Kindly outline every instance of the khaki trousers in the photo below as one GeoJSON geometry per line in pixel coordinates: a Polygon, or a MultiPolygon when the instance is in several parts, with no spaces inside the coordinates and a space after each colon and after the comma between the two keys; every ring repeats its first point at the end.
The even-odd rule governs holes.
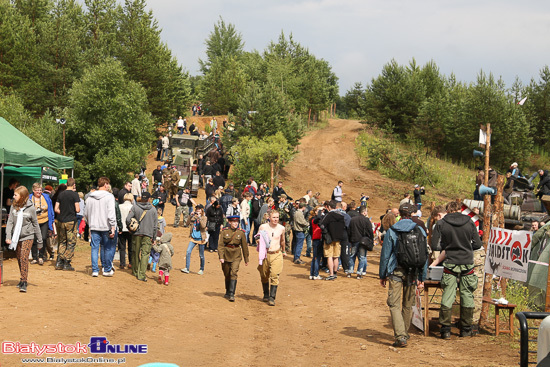
{"type": "Polygon", "coordinates": [[[268,283],[277,286],[279,283],[279,276],[282,271],[283,267],[283,259],[282,250],[275,254],[270,254],[268,253],[262,264],[257,267],[260,273],[262,283],[268,283]]]}

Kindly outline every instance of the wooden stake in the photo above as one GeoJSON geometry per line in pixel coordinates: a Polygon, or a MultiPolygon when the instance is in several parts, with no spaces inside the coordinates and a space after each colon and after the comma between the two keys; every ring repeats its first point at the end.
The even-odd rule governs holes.
{"type": "MultiPolygon", "coordinates": [[[[505,182],[504,176],[500,175],[497,178],[497,195],[495,199],[495,204],[494,217],[495,227],[505,228],[505,225],[503,209],[503,190],[505,182]]],[[[506,298],[506,294],[507,280],[506,278],[501,278],[501,293],[502,297],[506,298]]]]}
{"type": "MultiPolygon", "coordinates": [[[[486,254],[487,250],[490,232],[492,226],[491,221],[492,218],[491,213],[492,209],[491,204],[491,195],[484,195],[484,228],[482,241],[486,254]]],[[[485,166],[484,185],[488,187],[489,173],[490,140],[491,134],[490,124],[487,124],[487,128],[486,130],[487,136],[485,158],[485,166]]],[[[492,274],[486,273],[485,276],[483,288],[483,296],[491,297],[492,274]]],[[[482,308],[479,323],[480,327],[487,318],[489,303],[482,303],[482,308]]]]}
{"type": "Polygon", "coordinates": [[[272,161],[271,166],[271,176],[270,185],[272,191],[274,187],[274,185],[273,187],[274,183],[274,164],[272,161]]]}

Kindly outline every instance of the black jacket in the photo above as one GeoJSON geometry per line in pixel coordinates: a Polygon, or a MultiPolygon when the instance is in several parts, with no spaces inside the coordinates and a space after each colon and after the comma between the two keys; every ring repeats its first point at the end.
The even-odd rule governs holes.
{"type": "Polygon", "coordinates": [[[369,219],[363,215],[358,215],[353,217],[352,216],[349,226],[349,238],[351,243],[356,243],[360,241],[365,237],[369,238],[372,244],[373,238],[373,234],[372,225],[369,219]]]}
{"type": "Polygon", "coordinates": [[[436,223],[432,237],[431,245],[434,250],[445,250],[446,254],[445,258],[445,262],[456,265],[466,265],[473,264],[473,251],[481,248],[482,244],[477,230],[473,222],[469,216],[457,212],[448,214],[441,220],[436,223]]]}
{"type": "Polygon", "coordinates": [[[214,186],[217,188],[222,187],[222,188],[225,187],[225,182],[224,178],[220,175],[221,176],[214,176],[213,179],[214,186]]]}
{"type": "Polygon", "coordinates": [[[321,224],[325,226],[328,230],[333,241],[347,241],[347,235],[345,223],[344,216],[340,214],[334,210],[332,210],[322,219],[321,224]]]}
{"type": "Polygon", "coordinates": [[[223,224],[223,218],[224,218],[223,214],[224,214],[221,206],[218,206],[217,208],[212,205],[207,209],[206,214],[207,218],[209,222],[215,222],[217,226],[219,226],[223,224]]]}
{"type": "Polygon", "coordinates": [[[540,181],[537,187],[538,190],[539,188],[539,191],[545,194],[546,194],[550,193],[550,175],[549,175],[547,170],[544,170],[544,172],[542,176],[540,177],[540,181]]]}

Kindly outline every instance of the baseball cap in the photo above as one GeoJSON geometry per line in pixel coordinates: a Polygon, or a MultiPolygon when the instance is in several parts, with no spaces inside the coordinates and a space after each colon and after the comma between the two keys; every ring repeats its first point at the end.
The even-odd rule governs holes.
{"type": "Polygon", "coordinates": [[[400,205],[399,210],[400,211],[405,211],[409,213],[411,213],[415,212],[415,208],[416,209],[412,204],[408,203],[404,203],[400,205]]]}
{"type": "Polygon", "coordinates": [[[147,201],[151,198],[151,194],[148,192],[143,192],[141,196],[141,201],[144,202],[142,201],[147,201]]]}
{"type": "Polygon", "coordinates": [[[420,186],[417,184],[415,184],[414,187],[417,188],[420,186]]]}

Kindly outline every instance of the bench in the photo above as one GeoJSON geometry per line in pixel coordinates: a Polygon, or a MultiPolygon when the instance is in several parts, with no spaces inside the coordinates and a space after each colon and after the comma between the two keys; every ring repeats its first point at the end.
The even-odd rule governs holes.
{"type": "Polygon", "coordinates": [[[495,306],[495,333],[497,337],[500,333],[513,335],[514,332],[513,327],[513,320],[514,310],[517,305],[509,303],[507,304],[501,304],[494,301],[491,297],[483,296],[483,302],[490,304],[495,306]],[[509,328],[506,330],[500,330],[500,309],[504,310],[508,309],[509,315],[509,328]]]}

